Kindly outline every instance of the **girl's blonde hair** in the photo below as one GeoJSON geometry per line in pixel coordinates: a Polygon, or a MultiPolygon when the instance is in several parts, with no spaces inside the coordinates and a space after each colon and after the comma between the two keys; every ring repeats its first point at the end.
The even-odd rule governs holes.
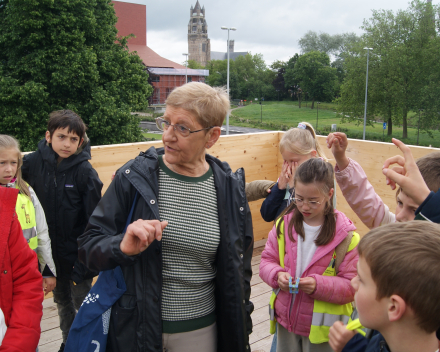
{"type": "Polygon", "coordinates": [[[0,134],[0,150],[7,149],[16,149],[17,155],[18,165],[16,175],[15,174],[16,179],[16,183],[18,187],[20,193],[26,196],[31,200],[31,196],[29,188],[26,182],[22,178],[22,174],[21,169],[23,162],[22,155],[21,155],[19,142],[15,138],[8,135],[4,135],[0,134]]]}
{"type": "Polygon", "coordinates": [[[326,162],[328,160],[318,142],[316,138],[316,134],[314,128],[309,123],[305,122],[299,123],[297,128],[293,128],[289,130],[285,133],[281,139],[279,148],[281,153],[287,151],[295,154],[304,155],[310,154],[311,152],[316,151],[317,152],[317,156],[323,158],[326,162]]]}

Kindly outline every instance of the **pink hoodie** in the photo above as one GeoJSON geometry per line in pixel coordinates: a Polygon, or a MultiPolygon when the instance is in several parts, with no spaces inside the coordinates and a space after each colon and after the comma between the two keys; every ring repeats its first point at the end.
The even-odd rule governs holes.
{"type": "MultiPolygon", "coordinates": [[[[293,332],[298,335],[309,336],[315,299],[337,304],[344,304],[354,301],[354,290],[351,286],[350,280],[356,276],[356,267],[358,259],[358,254],[356,249],[347,253],[339,268],[338,276],[321,276],[331,261],[336,246],[344,240],[348,232],[356,229],[352,222],[342,212],[334,211],[337,217],[335,237],[328,245],[318,247],[311,261],[301,277],[313,277],[316,281],[316,288],[313,294],[309,295],[300,290],[292,303],[293,295],[287,292],[280,291],[275,302],[275,315],[279,324],[286,328],[289,332],[293,332]]],[[[280,265],[276,226],[270,231],[261,259],[259,270],[259,274],[263,281],[275,289],[279,288],[277,281],[277,272],[284,271],[295,277],[297,258],[297,233],[293,230],[294,243],[290,241],[289,236],[285,235],[285,265],[284,270],[280,265]]],[[[287,227],[293,213],[284,216],[285,234],[287,234],[287,227]]]]}
{"type": "Polygon", "coordinates": [[[395,222],[395,214],[390,211],[388,207],[376,193],[373,187],[368,180],[363,168],[355,161],[349,158],[349,164],[344,170],[340,171],[338,166],[335,167],[335,174],[336,180],[347,202],[363,223],[370,229],[378,227],[382,225],[395,222]]]}

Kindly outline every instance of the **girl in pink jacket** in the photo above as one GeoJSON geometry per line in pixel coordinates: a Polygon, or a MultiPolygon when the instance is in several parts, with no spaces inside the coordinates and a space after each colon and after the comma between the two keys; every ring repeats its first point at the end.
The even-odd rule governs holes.
{"type": "Polygon", "coordinates": [[[332,314],[341,306],[353,302],[354,292],[349,281],[356,276],[356,266],[358,258],[356,247],[359,237],[355,232],[343,260],[336,273],[334,266],[335,250],[355,228],[352,222],[342,213],[334,210],[331,200],[334,192],[334,172],[331,163],[313,157],[300,165],[295,173],[294,184],[296,197],[288,208],[281,214],[280,219],[270,232],[261,259],[259,274],[263,281],[275,289],[280,289],[274,304],[278,336],[277,351],[314,351],[332,351],[328,343],[328,330],[331,325],[329,319],[340,318],[348,321],[349,312],[345,315],[332,314]],[[285,245],[284,268],[280,264],[278,237],[282,231],[285,235],[285,245]],[[297,294],[289,293],[289,277],[300,279],[297,294]],[[326,309],[326,315],[319,311],[319,307],[326,309]]]}

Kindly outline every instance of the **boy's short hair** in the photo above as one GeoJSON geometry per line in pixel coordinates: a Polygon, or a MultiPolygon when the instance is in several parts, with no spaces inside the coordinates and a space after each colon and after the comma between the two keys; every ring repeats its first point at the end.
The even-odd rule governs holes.
{"type": "Polygon", "coordinates": [[[61,129],[68,128],[68,133],[72,132],[78,135],[80,139],[84,137],[87,128],[80,116],[72,110],[58,110],[51,113],[50,112],[47,130],[48,130],[52,139],[53,134],[57,129],[61,129]]]}
{"type": "Polygon", "coordinates": [[[431,191],[437,192],[440,187],[440,151],[435,151],[417,159],[416,163],[427,186],[431,191]]]}
{"type": "Polygon", "coordinates": [[[365,259],[370,268],[372,277],[377,287],[377,300],[396,294],[401,297],[414,312],[419,327],[429,333],[436,331],[440,326],[440,300],[438,296],[440,289],[440,262],[439,258],[440,248],[440,225],[426,221],[412,221],[408,222],[394,223],[375,228],[362,238],[358,247],[359,256],[365,259]]]}

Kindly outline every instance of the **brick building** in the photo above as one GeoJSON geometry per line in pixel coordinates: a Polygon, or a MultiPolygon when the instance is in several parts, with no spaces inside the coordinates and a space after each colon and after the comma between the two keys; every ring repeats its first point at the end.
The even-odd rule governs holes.
{"type": "Polygon", "coordinates": [[[112,1],[118,20],[116,26],[119,36],[126,36],[130,34],[134,34],[135,38],[130,38],[128,42],[128,47],[130,52],[137,52],[149,73],[149,82],[154,88],[153,94],[150,98],[150,104],[163,104],[171,91],[175,88],[184,84],[186,73],[189,81],[205,82],[205,77],[209,75],[209,70],[200,70],[188,69],[184,66],[162,57],[152,50],[147,44],[146,11],[146,5],[136,4],[117,1],[112,1]]]}

